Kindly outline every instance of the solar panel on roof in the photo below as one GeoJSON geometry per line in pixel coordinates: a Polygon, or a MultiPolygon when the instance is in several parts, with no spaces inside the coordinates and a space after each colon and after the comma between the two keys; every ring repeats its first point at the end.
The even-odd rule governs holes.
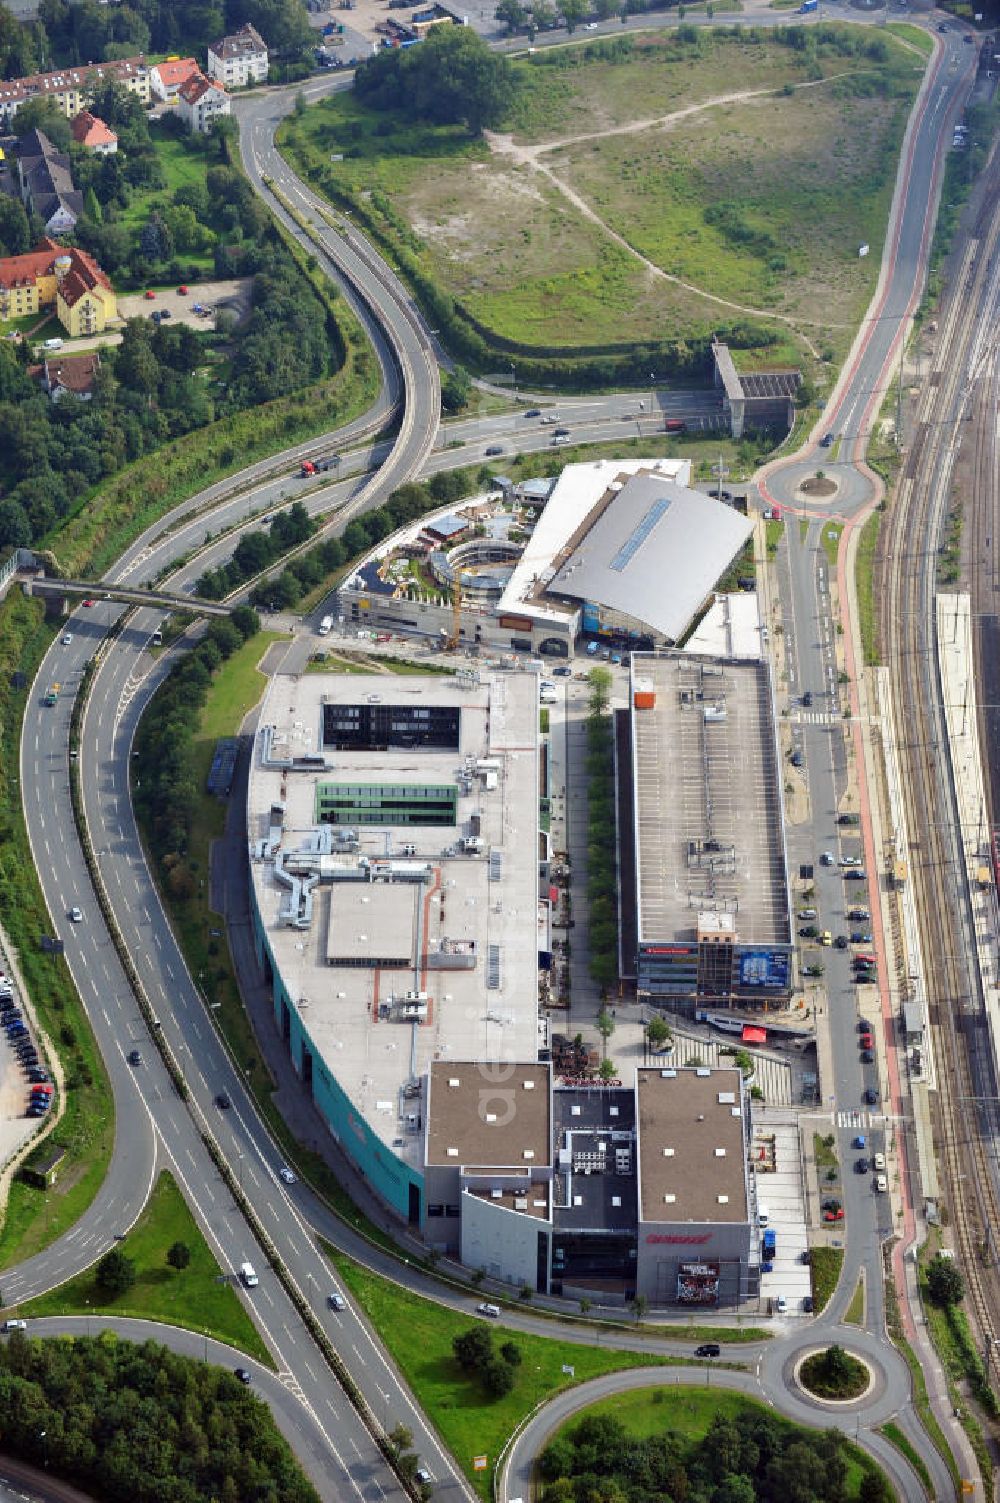
{"type": "Polygon", "coordinates": [[[626,541],[610,561],[609,569],[621,573],[625,570],[639,548],[669,509],[672,503],[671,497],[662,497],[654,502],[626,541]]]}

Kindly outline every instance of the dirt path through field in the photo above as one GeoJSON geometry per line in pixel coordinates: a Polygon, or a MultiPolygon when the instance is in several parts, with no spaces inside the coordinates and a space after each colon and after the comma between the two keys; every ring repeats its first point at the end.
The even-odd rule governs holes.
{"type": "MultiPolygon", "coordinates": [[[[801,328],[803,323],[816,327],[848,327],[824,321],[797,319],[771,310],[743,304],[718,296],[663,270],[602,219],[591,206],[550,167],[541,160],[543,155],[595,140],[637,133],[668,126],[720,106],[775,96],[779,91],[770,86],[762,89],[741,90],[712,98],[657,117],[635,121],[593,132],[583,132],[560,140],[531,145],[517,144],[512,135],[483,131],[492,153],[542,174],[586,218],[624,250],[641,262],[651,276],[668,281],[699,297],[723,307],[758,317],[782,322],[797,331],[816,359],[821,354],[801,328]]],[[[846,71],[826,78],[794,85],[795,90],[817,88],[849,75],[846,71]]]]}

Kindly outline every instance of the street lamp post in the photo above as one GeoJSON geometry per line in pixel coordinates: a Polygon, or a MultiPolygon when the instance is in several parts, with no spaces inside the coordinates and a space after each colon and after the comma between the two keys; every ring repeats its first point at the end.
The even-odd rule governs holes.
{"type": "Polygon", "coordinates": [[[516,368],[514,362],[510,362],[510,368],[512,380],[512,389],[513,399],[516,404],[517,399],[516,380],[516,368]]]}

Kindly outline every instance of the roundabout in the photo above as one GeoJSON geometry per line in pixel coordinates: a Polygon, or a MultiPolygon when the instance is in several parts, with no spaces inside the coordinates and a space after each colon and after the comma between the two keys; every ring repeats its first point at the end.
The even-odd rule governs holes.
{"type": "Polygon", "coordinates": [[[866,1401],[876,1384],[876,1375],[869,1363],[835,1344],[801,1356],[795,1367],[794,1380],[809,1398],[826,1406],[838,1408],[866,1401]]]}

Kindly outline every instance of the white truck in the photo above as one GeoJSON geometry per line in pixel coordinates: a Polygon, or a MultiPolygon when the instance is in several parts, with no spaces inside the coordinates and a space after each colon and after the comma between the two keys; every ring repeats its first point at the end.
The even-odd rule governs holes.
{"type": "Polygon", "coordinates": [[[322,618],[318,628],[318,635],[323,636],[328,635],[331,631],[334,623],[334,619],[332,615],[327,615],[322,618]]]}

